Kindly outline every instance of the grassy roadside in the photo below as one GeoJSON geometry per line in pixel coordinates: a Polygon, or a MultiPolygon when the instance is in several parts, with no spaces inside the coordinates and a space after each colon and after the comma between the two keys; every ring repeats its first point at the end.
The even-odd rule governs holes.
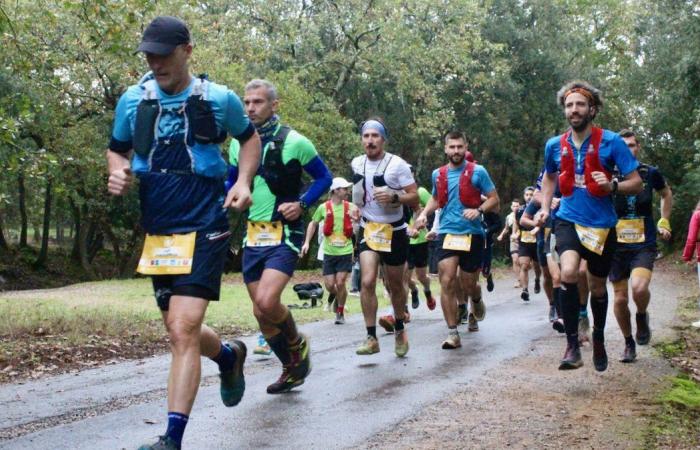
{"type": "Polygon", "coordinates": [[[678,339],[670,342],[663,342],[654,346],[680,372],[671,379],[669,388],[658,396],[660,407],[658,411],[650,420],[651,426],[646,430],[643,448],[700,448],[700,329],[691,327],[690,323],[699,319],[700,315],[697,306],[697,295],[682,298],[677,311],[678,339]]]}
{"type": "MultiPolygon", "coordinates": [[[[144,357],[168,351],[159,311],[154,300],[149,279],[133,279],[83,283],[57,289],[0,293],[0,382],[8,382],[94,366],[107,362],[144,357]]],[[[204,321],[224,336],[252,333],[258,329],[247,292],[239,276],[227,276],[222,287],[222,301],[211,303],[204,321]]],[[[294,309],[294,316],[301,323],[332,319],[335,315],[318,308],[294,309]]],[[[282,299],[285,304],[300,303],[291,287],[294,282],[321,281],[318,272],[300,272],[284,291],[282,299]]],[[[349,296],[347,304],[347,314],[358,314],[360,310],[359,297],[349,296]]],[[[381,284],[378,290],[381,307],[390,303],[382,294],[381,284]]]]}

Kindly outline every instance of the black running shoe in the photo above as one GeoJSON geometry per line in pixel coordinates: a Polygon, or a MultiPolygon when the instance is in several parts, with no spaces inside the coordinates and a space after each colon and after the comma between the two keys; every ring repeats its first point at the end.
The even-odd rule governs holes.
{"type": "Polygon", "coordinates": [[[277,394],[284,393],[288,392],[295,387],[302,385],[304,382],[303,378],[299,379],[292,376],[290,372],[290,366],[285,365],[281,374],[277,381],[276,381],[267,387],[267,394],[277,394]]]}
{"type": "Polygon", "coordinates": [[[562,319],[558,319],[553,322],[552,323],[552,328],[558,332],[561,333],[565,333],[565,327],[562,319]]]}
{"type": "Polygon", "coordinates": [[[583,366],[583,363],[579,346],[572,347],[574,346],[567,345],[566,351],[564,356],[560,362],[559,370],[570,370],[577,369],[583,366]]]}
{"type": "Polygon", "coordinates": [[[138,450],[179,450],[180,448],[170,437],[166,436],[159,436],[158,441],[153,444],[147,445],[143,445],[138,448],[138,450]]]}
{"type": "Polygon", "coordinates": [[[526,302],[530,301],[529,300],[529,293],[527,289],[524,289],[521,293],[521,299],[526,302]]]}
{"type": "Polygon", "coordinates": [[[604,343],[604,341],[600,341],[595,339],[593,341],[593,360],[594,366],[596,371],[602,372],[606,370],[608,363],[608,359],[604,343]]]}
{"type": "Polygon", "coordinates": [[[630,345],[626,345],[622,355],[619,361],[623,363],[631,363],[635,361],[636,359],[636,350],[634,342],[630,345]]]}
{"type": "Polygon", "coordinates": [[[635,338],[638,345],[648,345],[652,334],[649,325],[649,316],[648,312],[641,314],[636,314],[636,320],[637,330],[635,334],[635,338]]]}
{"type": "Polygon", "coordinates": [[[221,384],[220,385],[220,395],[225,406],[230,407],[237,405],[241,400],[244,394],[245,388],[245,381],[243,369],[247,353],[247,349],[244,343],[239,340],[234,340],[229,344],[224,344],[228,347],[236,354],[236,360],[234,366],[230,371],[220,373],[221,384]]]}
{"type": "Polygon", "coordinates": [[[539,294],[541,290],[540,285],[540,280],[539,278],[535,278],[534,288],[534,292],[535,294],[539,294]]]}
{"type": "Polygon", "coordinates": [[[420,304],[418,290],[413,290],[411,291],[412,303],[412,307],[413,309],[417,309],[418,308],[420,304]]]}
{"type": "Polygon", "coordinates": [[[487,290],[488,292],[492,292],[494,289],[494,284],[492,274],[489,274],[486,279],[487,283],[487,290]]]}

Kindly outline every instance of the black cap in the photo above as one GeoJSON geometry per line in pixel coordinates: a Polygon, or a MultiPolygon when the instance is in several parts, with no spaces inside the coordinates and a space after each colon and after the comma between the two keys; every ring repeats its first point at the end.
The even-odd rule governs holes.
{"type": "Polygon", "coordinates": [[[143,34],[142,40],[136,52],[143,52],[152,53],[158,55],[167,55],[173,52],[178,45],[186,44],[190,43],[190,33],[185,23],[181,20],[175,17],[167,16],[158,16],[148,25],[143,34]]]}

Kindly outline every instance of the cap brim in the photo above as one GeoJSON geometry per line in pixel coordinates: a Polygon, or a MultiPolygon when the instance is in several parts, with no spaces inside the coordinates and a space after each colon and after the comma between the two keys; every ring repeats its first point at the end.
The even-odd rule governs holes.
{"type": "Polygon", "coordinates": [[[168,55],[172,53],[178,45],[169,44],[154,42],[142,42],[134,53],[134,54],[139,52],[150,53],[162,56],[168,55]]]}

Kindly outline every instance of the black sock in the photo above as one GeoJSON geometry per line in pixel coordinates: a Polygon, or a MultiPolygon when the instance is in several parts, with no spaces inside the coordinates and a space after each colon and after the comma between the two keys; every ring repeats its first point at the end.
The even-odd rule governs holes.
{"type": "Polygon", "coordinates": [[[460,316],[463,315],[466,311],[467,307],[466,303],[464,304],[460,304],[458,305],[460,316]]]}
{"type": "Polygon", "coordinates": [[[561,289],[560,287],[556,287],[554,288],[553,289],[553,298],[554,304],[558,317],[562,318],[562,312],[560,296],[561,296],[561,289]]]}
{"type": "Polygon", "coordinates": [[[601,297],[591,297],[591,309],[593,317],[594,326],[593,335],[594,340],[596,340],[600,342],[604,340],[604,331],[606,323],[606,319],[608,304],[608,296],[607,291],[601,297]]]}
{"type": "Polygon", "coordinates": [[[424,293],[426,297],[430,297],[431,296],[431,292],[428,288],[427,290],[424,290],[424,293]]]}
{"type": "Polygon", "coordinates": [[[647,313],[648,312],[644,312],[644,313],[635,313],[636,319],[640,319],[642,320],[646,319],[647,313]]]}
{"type": "Polygon", "coordinates": [[[291,356],[290,352],[289,343],[287,339],[282,332],[270,337],[265,337],[268,343],[275,354],[282,363],[283,365],[287,365],[291,363],[291,356]]]}
{"type": "Polygon", "coordinates": [[[472,298],[472,302],[475,303],[479,303],[481,301],[481,297],[477,298],[472,298]]]}
{"type": "Polygon", "coordinates": [[[298,333],[296,325],[293,317],[291,311],[287,311],[287,315],[284,321],[275,325],[287,339],[290,344],[298,343],[300,337],[298,333]]]}
{"type": "Polygon", "coordinates": [[[396,331],[400,331],[404,329],[404,319],[397,319],[396,318],[394,327],[396,331]]]}
{"type": "Polygon", "coordinates": [[[630,336],[625,336],[625,342],[626,346],[629,346],[634,347],[635,345],[635,341],[631,334],[630,336]]]}
{"type": "Polygon", "coordinates": [[[328,303],[331,304],[333,303],[336,297],[336,295],[332,293],[328,295],[328,303]]]}
{"type": "Polygon", "coordinates": [[[561,286],[560,297],[562,311],[567,337],[574,336],[578,339],[578,333],[579,301],[579,295],[578,288],[576,283],[569,283],[563,282],[561,286]]]}
{"type": "Polygon", "coordinates": [[[376,326],[372,326],[370,327],[366,327],[368,336],[371,336],[376,339],[377,338],[376,333],[376,326]]]}

